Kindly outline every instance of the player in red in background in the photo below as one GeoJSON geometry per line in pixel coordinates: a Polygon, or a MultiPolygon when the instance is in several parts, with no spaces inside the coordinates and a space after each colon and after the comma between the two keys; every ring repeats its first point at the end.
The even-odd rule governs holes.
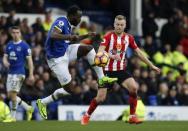
{"type": "MultiPolygon", "coordinates": [[[[118,79],[118,83],[122,85],[124,87],[129,91],[129,96],[130,112],[129,123],[132,124],[137,124],[142,123],[140,122],[135,114],[137,103],[137,94],[138,86],[136,82],[132,76],[126,69],[126,60],[125,55],[128,47],[132,48],[141,60],[147,64],[152,69],[158,73],[160,73],[160,69],[157,67],[145,57],[141,51],[136,44],[133,36],[129,34],[124,32],[124,31],[126,27],[126,21],[125,17],[121,15],[117,15],[115,18],[114,25],[114,31],[112,31],[108,33],[104,36],[104,39],[99,48],[98,52],[102,52],[105,51],[109,53],[109,55],[110,59],[108,63],[104,68],[105,74],[110,77],[117,77],[118,79]]],[[[82,118],[81,123],[83,125],[87,125],[89,122],[90,117],[98,105],[106,99],[107,89],[105,88],[99,88],[97,95],[91,102],[88,110],[84,115],[82,118]]]]}

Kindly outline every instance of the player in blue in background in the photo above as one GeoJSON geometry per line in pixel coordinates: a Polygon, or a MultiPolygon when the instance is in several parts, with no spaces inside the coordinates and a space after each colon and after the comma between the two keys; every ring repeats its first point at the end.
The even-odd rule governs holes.
{"type": "Polygon", "coordinates": [[[27,120],[31,120],[33,111],[33,107],[32,107],[25,102],[18,96],[17,95],[19,92],[23,82],[25,78],[25,62],[27,59],[29,71],[29,80],[32,82],[34,82],[33,70],[33,63],[31,54],[31,50],[28,44],[21,39],[21,33],[19,27],[15,26],[14,25],[11,29],[11,31],[12,41],[8,42],[7,46],[6,47],[5,53],[3,57],[3,63],[6,68],[8,68],[8,74],[6,86],[8,94],[8,96],[12,102],[11,109],[11,115],[16,121],[16,110],[18,106],[19,105],[20,105],[26,110],[27,114],[27,120]]]}
{"type": "MultiPolygon", "coordinates": [[[[46,105],[60,98],[64,95],[66,94],[70,94],[74,93],[74,88],[71,82],[71,76],[68,68],[69,62],[73,61],[80,58],[84,56],[86,56],[87,59],[90,65],[94,65],[94,58],[96,54],[96,53],[92,46],[76,44],[73,44],[81,40],[91,36],[91,37],[96,35],[96,33],[92,32],[89,33],[85,35],[80,36],[71,34],[71,25],[76,26],[80,23],[82,14],[82,11],[77,6],[73,6],[69,8],[67,13],[67,17],[63,17],[63,16],[56,19],[54,23],[53,23],[49,32],[48,33],[47,39],[45,44],[45,48],[47,56],[47,62],[51,70],[54,72],[60,83],[63,88],[58,89],[51,95],[45,98],[37,100],[37,105],[41,116],[45,119],[47,119],[47,116],[46,105]]],[[[104,76],[103,71],[101,67],[93,66],[92,66],[98,77],[99,81],[98,80],[99,86],[100,87],[104,87],[105,84],[110,83],[117,81],[117,78],[111,78],[104,76]]]]}

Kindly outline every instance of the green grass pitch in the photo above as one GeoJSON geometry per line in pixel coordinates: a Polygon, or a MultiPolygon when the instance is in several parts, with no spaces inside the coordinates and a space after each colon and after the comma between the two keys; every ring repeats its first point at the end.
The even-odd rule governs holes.
{"type": "Polygon", "coordinates": [[[80,122],[76,121],[77,122],[67,121],[40,121],[42,122],[33,121],[29,122],[23,121],[24,122],[6,123],[0,123],[0,131],[188,131],[188,121],[163,121],[149,122],[145,122],[141,124],[137,125],[132,125],[119,121],[110,122],[98,121],[95,122],[95,121],[90,122],[89,125],[85,126],[80,125],[80,122]]]}

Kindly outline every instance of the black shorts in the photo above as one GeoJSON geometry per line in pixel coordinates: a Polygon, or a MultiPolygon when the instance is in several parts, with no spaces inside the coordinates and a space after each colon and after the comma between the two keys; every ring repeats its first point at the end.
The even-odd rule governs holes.
{"type": "Polygon", "coordinates": [[[122,70],[120,71],[104,71],[105,75],[109,77],[116,78],[114,77],[118,78],[118,79],[117,83],[121,85],[123,81],[131,77],[133,77],[128,71],[122,70]]]}

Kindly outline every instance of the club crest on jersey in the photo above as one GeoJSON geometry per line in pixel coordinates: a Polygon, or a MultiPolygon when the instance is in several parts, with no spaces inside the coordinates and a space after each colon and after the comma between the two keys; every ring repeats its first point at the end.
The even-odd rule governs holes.
{"type": "Polygon", "coordinates": [[[17,60],[16,53],[13,51],[11,51],[9,55],[9,59],[12,60],[17,60]]]}
{"type": "Polygon", "coordinates": [[[118,50],[120,51],[113,49],[111,50],[110,51],[110,52],[112,55],[121,54],[125,52],[126,51],[118,50]]]}
{"type": "Polygon", "coordinates": [[[13,51],[11,51],[10,54],[10,56],[16,56],[16,53],[13,51]]]}
{"type": "Polygon", "coordinates": [[[111,51],[109,52],[113,55],[117,54],[121,54],[125,51],[122,51],[122,45],[120,44],[116,44],[116,49],[109,50],[111,51]]]}
{"type": "Polygon", "coordinates": [[[17,51],[21,51],[21,47],[19,45],[16,49],[17,51]]]}

